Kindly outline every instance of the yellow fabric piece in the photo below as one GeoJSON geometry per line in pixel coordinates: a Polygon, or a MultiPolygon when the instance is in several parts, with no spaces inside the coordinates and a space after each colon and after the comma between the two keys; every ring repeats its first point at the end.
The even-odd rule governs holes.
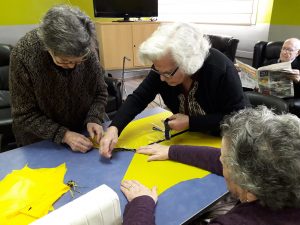
{"type": "Polygon", "coordinates": [[[52,205],[59,197],[70,189],[69,186],[65,185],[63,182],[66,171],[66,164],[62,164],[55,168],[50,168],[30,169],[27,165],[20,170],[14,170],[3,179],[0,183],[0,225],[23,225],[28,224],[41,217],[47,214],[49,210],[53,209],[52,205]]]}
{"type": "MultiPolygon", "coordinates": [[[[202,178],[209,174],[209,172],[201,169],[184,164],[179,163],[171,161],[157,161],[147,162],[148,156],[139,154],[135,154],[131,162],[123,179],[126,180],[137,180],[145,185],[150,188],[157,185],[158,190],[158,194],[160,194],[169,188],[181,182],[192,179],[197,178],[202,178]]],[[[208,135],[196,132],[187,132],[171,138],[171,140],[162,142],[160,144],[169,146],[172,145],[186,145],[203,146],[220,147],[221,143],[221,138],[217,137],[213,137],[208,135]]]]}
{"type": "Polygon", "coordinates": [[[96,140],[95,138],[88,137],[89,139],[93,144],[93,148],[95,148],[99,149],[100,145],[96,140]]]}
{"type": "MultiPolygon", "coordinates": [[[[153,123],[164,129],[164,125],[162,121],[163,120],[164,120],[172,115],[172,113],[168,111],[167,111],[160,113],[147,117],[130,122],[125,128],[122,132],[119,138],[117,143],[116,148],[135,149],[141,146],[144,146],[157,141],[165,139],[164,136],[164,132],[156,131],[157,130],[152,130],[153,125],[151,124],[153,123]]],[[[175,131],[171,131],[171,134],[175,134],[177,132],[175,131]]]]}
{"type": "Polygon", "coordinates": [[[221,147],[221,138],[212,136],[198,132],[186,132],[181,134],[180,134],[177,136],[171,138],[170,140],[161,142],[160,144],[169,146],[174,145],[183,145],[202,146],[207,146],[219,148],[221,147]]]}

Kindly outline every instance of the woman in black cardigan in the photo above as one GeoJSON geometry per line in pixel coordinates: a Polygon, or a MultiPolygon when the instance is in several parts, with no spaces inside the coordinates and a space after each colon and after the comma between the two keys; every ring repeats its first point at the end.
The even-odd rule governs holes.
{"type": "Polygon", "coordinates": [[[197,26],[193,24],[177,23],[170,23],[161,26],[154,32],[152,36],[141,45],[139,49],[139,54],[142,62],[147,64],[153,63],[150,73],[133,93],[126,100],[114,118],[100,144],[100,153],[106,157],[111,157],[113,149],[118,140],[118,136],[129,122],[138,114],[145,109],[150,102],[154,100],[157,94],[160,94],[165,104],[173,114],[169,119],[168,125],[171,129],[178,130],[188,129],[192,131],[210,131],[216,133],[219,131],[219,124],[225,115],[238,110],[244,108],[246,104],[240,80],[236,70],[232,62],[224,55],[217,50],[210,47],[210,44],[206,37],[202,34],[197,26]]]}

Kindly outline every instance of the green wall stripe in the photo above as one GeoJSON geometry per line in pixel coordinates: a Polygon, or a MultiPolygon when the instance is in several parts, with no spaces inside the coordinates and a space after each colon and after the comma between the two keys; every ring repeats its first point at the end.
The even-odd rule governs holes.
{"type": "Polygon", "coordinates": [[[65,4],[70,1],[64,0],[1,0],[0,7],[1,10],[0,25],[16,25],[35,24],[39,23],[42,17],[48,9],[57,4],[65,4]]]}
{"type": "Polygon", "coordinates": [[[300,25],[300,1],[298,0],[274,0],[273,6],[273,10],[271,20],[271,24],[274,25],[300,25]]]}

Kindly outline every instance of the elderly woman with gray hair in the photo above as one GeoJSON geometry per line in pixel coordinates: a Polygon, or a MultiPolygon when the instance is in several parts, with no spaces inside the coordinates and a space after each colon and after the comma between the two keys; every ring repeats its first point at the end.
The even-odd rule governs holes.
{"type": "Polygon", "coordinates": [[[14,133],[19,146],[30,144],[45,139],[50,139],[57,143],[65,143],[74,151],[87,152],[92,146],[92,142],[80,132],[86,129],[91,137],[100,141],[103,132],[101,123],[105,110],[107,98],[107,89],[102,70],[96,50],[95,29],[91,19],[78,9],[63,4],[52,8],[46,13],[39,27],[27,33],[17,44],[12,51],[10,65],[10,87],[14,133]]]}
{"type": "Polygon", "coordinates": [[[151,37],[140,46],[139,51],[141,61],[148,64],[152,63],[153,65],[149,74],[135,91],[126,100],[114,118],[112,122],[100,144],[100,153],[106,157],[111,157],[113,149],[118,140],[118,136],[129,122],[139,113],[146,108],[149,103],[154,100],[157,94],[160,94],[166,106],[171,110],[173,114],[169,119],[168,125],[171,129],[178,130],[189,129],[192,131],[201,131],[218,133],[219,129],[219,124],[225,115],[245,107],[246,103],[238,74],[232,62],[224,55],[217,50],[212,48],[207,38],[202,34],[200,29],[195,24],[181,23],[169,23],[161,26],[153,33],[151,37]]]}
{"type": "MultiPolygon", "coordinates": [[[[212,220],[209,224],[213,225],[235,225],[239,224],[248,225],[268,225],[272,224],[281,225],[287,224],[292,225],[299,224],[300,216],[300,119],[291,114],[281,115],[276,115],[264,106],[255,109],[245,109],[225,119],[221,126],[222,132],[222,149],[197,146],[162,146],[157,144],[150,148],[145,147],[138,150],[138,153],[150,155],[149,160],[165,160],[169,159],[205,169],[225,178],[229,191],[239,199],[240,203],[227,213],[212,220]]],[[[123,225],[135,224],[154,225],[155,221],[153,213],[157,197],[155,189],[150,190],[137,181],[122,181],[121,189],[130,202],[126,207],[123,225]]]]}

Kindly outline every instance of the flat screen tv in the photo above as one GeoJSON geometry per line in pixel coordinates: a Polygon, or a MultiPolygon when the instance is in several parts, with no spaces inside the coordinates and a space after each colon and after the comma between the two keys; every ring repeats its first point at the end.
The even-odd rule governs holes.
{"type": "Polygon", "coordinates": [[[129,18],[152,17],[157,17],[158,15],[158,0],[93,0],[94,9],[94,13],[95,17],[112,18],[124,18],[123,22],[124,21],[129,21],[129,18]]]}

